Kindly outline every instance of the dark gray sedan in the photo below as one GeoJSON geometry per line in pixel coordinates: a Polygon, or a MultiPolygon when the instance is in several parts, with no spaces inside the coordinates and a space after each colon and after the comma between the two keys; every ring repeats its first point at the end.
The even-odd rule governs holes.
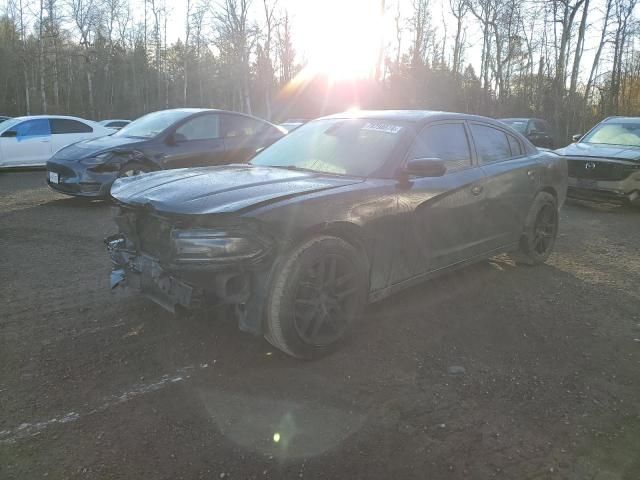
{"type": "Polygon", "coordinates": [[[498,121],[471,115],[415,111],[365,112],[336,115],[309,122],[258,154],[249,164],[167,171],[116,180],[110,193],[120,207],[115,218],[121,232],[105,240],[114,264],[112,285],[130,285],[169,310],[226,304],[233,307],[241,329],[262,336],[279,349],[298,358],[309,358],[327,352],[342,340],[367,302],[372,302],[444,272],[505,252],[514,252],[522,263],[541,264],[552,252],[558,229],[558,211],[566,196],[566,162],[555,153],[538,151],[526,138],[498,121]]]}
{"type": "Polygon", "coordinates": [[[569,176],[569,196],[582,199],[607,201],[640,207],[640,117],[611,117],[604,120],[591,129],[587,134],[574,136],[575,143],[556,151],[567,159],[569,176]]]}

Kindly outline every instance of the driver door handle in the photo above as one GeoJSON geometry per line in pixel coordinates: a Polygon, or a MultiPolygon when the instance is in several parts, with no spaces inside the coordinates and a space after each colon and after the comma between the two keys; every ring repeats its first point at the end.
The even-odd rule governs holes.
{"type": "Polygon", "coordinates": [[[535,171],[533,170],[528,170],[527,172],[527,176],[532,180],[536,179],[535,178],[535,171]]]}
{"type": "Polygon", "coordinates": [[[481,194],[483,190],[483,186],[481,185],[473,185],[471,189],[471,193],[475,196],[479,195],[481,194]]]}

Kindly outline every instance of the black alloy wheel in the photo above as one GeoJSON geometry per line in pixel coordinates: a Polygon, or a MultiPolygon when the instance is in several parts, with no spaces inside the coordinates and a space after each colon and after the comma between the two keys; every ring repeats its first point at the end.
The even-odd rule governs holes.
{"type": "Polygon", "coordinates": [[[352,267],[352,263],[341,255],[337,254],[329,254],[321,258],[307,269],[302,275],[295,296],[295,314],[294,326],[301,340],[309,345],[320,346],[326,346],[340,339],[347,328],[354,309],[358,305],[360,288],[358,284],[358,278],[352,267]]]}
{"type": "Polygon", "coordinates": [[[556,198],[551,193],[545,192],[539,192],[533,201],[526,219],[520,243],[520,247],[515,257],[517,262],[528,265],[538,265],[544,263],[552,252],[557,237],[559,224],[559,216],[556,198]]]}
{"type": "Polygon", "coordinates": [[[553,245],[557,232],[558,225],[557,210],[552,204],[545,204],[539,212],[535,219],[534,229],[533,248],[538,255],[546,255],[553,245]]]}
{"type": "Polygon", "coordinates": [[[311,359],[331,353],[348,338],[353,326],[366,305],[369,289],[369,267],[367,255],[342,238],[324,234],[312,237],[290,248],[276,261],[274,277],[270,286],[264,325],[264,336],[271,344],[285,353],[300,359],[311,359]]]}

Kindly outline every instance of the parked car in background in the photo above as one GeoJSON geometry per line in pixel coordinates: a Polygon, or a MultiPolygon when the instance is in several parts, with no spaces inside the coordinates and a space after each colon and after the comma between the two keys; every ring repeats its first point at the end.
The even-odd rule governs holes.
{"type": "Polygon", "coordinates": [[[49,158],[63,147],[81,140],[101,137],[113,133],[113,131],[95,122],[75,117],[67,116],[39,115],[13,118],[0,123],[0,167],[44,166],[49,158]]]}
{"type": "Polygon", "coordinates": [[[156,170],[247,162],[256,152],[284,136],[284,132],[279,128],[265,121],[248,115],[220,110],[187,108],[156,111],[142,117],[107,137],[78,143],[61,150],[47,162],[47,180],[50,187],[57,191],[71,195],[95,197],[107,197],[113,181],[118,177],[135,175],[156,170]]]}
{"type": "Polygon", "coordinates": [[[640,207],[640,117],[609,117],[595,126],[585,135],[574,135],[575,143],[556,151],[567,159],[569,176],[569,196],[586,199],[611,201],[640,207]]]}
{"type": "Polygon", "coordinates": [[[523,135],[537,147],[552,149],[555,147],[555,144],[553,131],[549,123],[544,120],[536,118],[501,118],[500,121],[506,124],[518,132],[523,135]]]}
{"type": "Polygon", "coordinates": [[[130,123],[131,123],[131,120],[117,119],[112,119],[110,120],[103,120],[99,122],[102,125],[108,128],[112,129],[116,131],[119,130],[124,127],[130,123]]]}
{"type": "Polygon", "coordinates": [[[322,118],[303,125],[254,157],[249,164],[157,172],[116,181],[110,193],[119,207],[115,219],[121,232],[105,240],[113,262],[112,286],[127,283],[170,310],[202,305],[233,305],[241,329],[264,337],[276,347],[294,357],[309,358],[325,352],[341,341],[368,301],[375,301],[440,273],[508,251],[517,253],[522,263],[541,264],[551,254],[558,230],[558,211],[566,195],[566,162],[555,153],[538,151],[527,139],[493,119],[461,114],[416,111],[360,112],[322,118]]]}
{"type": "Polygon", "coordinates": [[[0,115],[0,123],[4,122],[4,121],[9,119],[12,117],[4,116],[0,115]]]}
{"type": "Polygon", "coordinates": [[[308,122],[308,120],[304,119],[288,119],[284,122],[279,124],[279,126],[283,128],[288,132],[290,132],[298,128],[308,122]]]}

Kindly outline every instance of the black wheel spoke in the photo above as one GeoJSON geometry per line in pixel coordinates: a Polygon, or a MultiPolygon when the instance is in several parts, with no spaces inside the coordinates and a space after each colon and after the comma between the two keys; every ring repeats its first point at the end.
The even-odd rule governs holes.
{"type": "Polygon", "coordinates": [[[557,227],[557,212],[553,206],[549,205],[545,205],[539,212],[534,223],[532,243],[533,250],[538,254],[543,255],[551,248],[557,227]]]}
{"type": "Polygon", "coordinates": [[[295,326],[299,336],[306,343],[320,346],[329,344],[340,338],[347,326],[353,313],[353,308],[359,301],[357,295],[361,288],[351,260],[339,254],[328,254],[312,264],[303,272],[298,285],[297,293],[293,300],[295,326]]]}

